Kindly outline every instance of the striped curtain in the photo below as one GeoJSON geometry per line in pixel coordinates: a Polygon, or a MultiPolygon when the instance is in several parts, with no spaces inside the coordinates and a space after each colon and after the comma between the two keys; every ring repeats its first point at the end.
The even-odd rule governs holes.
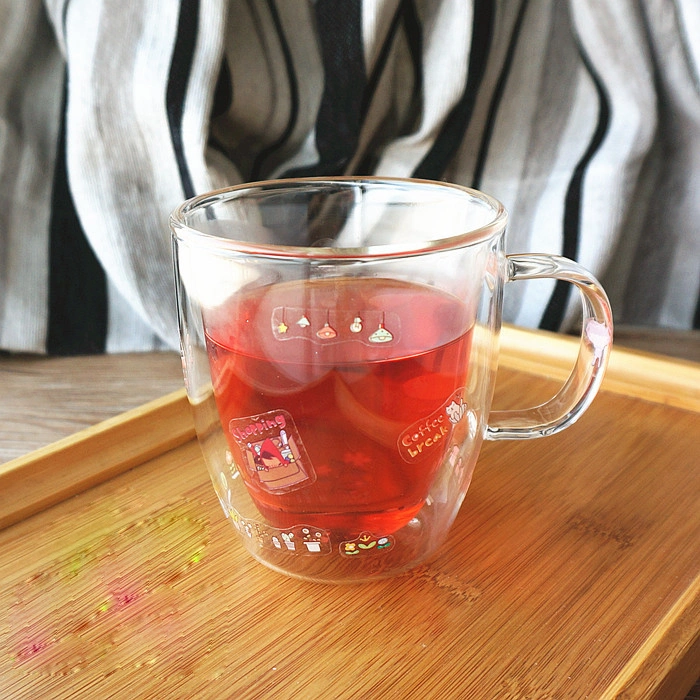
{"type": "MultiPolygon", "coordinates": [[[[186,0],[0,0],[0,349],[58,354],[152,350],[178,347],[167,214],[185,198],[217,187],[260,179],[312,175],[373,174],[442,179],[480,188],[499,198],[510,212],[508,250],[559,253],[577,260],[597,274],[609,292],[618,323],[679,328],[700,327],[700,2],[691,0],[186,0]]],[[[567,286],[541,281],[514,285],[505,298],[505,320],[526,326],[565,331],[575,321],[576,309],[567,286]]]]}

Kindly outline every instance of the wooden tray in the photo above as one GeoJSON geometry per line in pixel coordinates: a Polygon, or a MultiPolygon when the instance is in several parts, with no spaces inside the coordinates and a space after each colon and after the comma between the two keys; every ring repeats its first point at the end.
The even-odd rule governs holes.
{"type": "MultiPolygon", "coordinates": [[[[473,698],[477,700],[521,698],[681,698],[700,673],[700,366],[615,350],[601,395],[578,424],[556,436],[535,441],[485,444],[467,498],[446,545],[432,562],[394,580],[356,586],[326,586],[287,579],[250,560],[221,512],[200,454],[185,397],[181,391],[0,467],[0,641],[5,652],[0,663],[0,698],[473,698]]],[[[505,329],[496,405],[504,409],[547,398],[572,363],[577,343],[558,336],[505,329]]]]}

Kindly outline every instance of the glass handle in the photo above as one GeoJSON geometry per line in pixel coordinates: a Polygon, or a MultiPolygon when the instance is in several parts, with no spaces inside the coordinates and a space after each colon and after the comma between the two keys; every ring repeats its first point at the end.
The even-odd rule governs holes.
{"type": "Polygon", "coordinates": [[[582,328],[578,357],[569,378],[556,395],[541,405],[524,409],[491,411],[485,439],[526,439],[550,435],[565,429],[578,419],[591,403],[597,393],[604,375],[612,342],[613,330],[612,313],[607,296],[597,280],[584,268],[575,262],[563,257],[540,254],[507,255],[508,275],[507,282],[531,279],[553,278],[575,284],[581,295],[583,311],[582,328]]]}

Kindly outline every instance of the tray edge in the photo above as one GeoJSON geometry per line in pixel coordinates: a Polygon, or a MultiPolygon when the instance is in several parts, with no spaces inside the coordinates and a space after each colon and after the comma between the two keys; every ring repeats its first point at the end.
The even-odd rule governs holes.
{"type": "Polygon", "coordinates": [[[184,388],[97,424],[28,454],[0,465],[0,529],[5,528],[87,489],[122,473],[153,457],[168,451],[194,438],[195,432],[191,413],[184,388]]]}

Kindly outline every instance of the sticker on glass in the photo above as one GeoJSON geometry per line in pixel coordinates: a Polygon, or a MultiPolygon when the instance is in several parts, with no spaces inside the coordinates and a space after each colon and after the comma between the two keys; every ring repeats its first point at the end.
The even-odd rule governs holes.
{"type": "Polygon", "coordinates": [[[357,538],[341,542],[340,547],[340,554],[349,557],[357,557],[390,549],[394,544],[394,539],[392,535],[382,536],[378,536],[368,532],[362,532],[357,538]]]}
{"type": "Polygon", "coordinates": [[[445,401],[441,407],[426,417],[416,422],[400,434],[398,441],[398,449],[403,459],[409,463],[413,463],[438,450],[445,451],[455,428],[465,422],[472,414],[463,398],[464,389],[458,389],[445,401]]]}
{"type": "Polygon", "coordinates": [[[326,555],[331,553],[331,536],[329,531],[308,525],[300,525],[282,530],[257,521],[252,519],[244,518],[232,508],[231,513],[232,523],[242,536],[252,541],[260,548],[296,555],[326,555]]]}
{"type": "Polygon", "coordinates": [[[274,410],[259,415],[233,419],[229,423],[229,432],[240,449],[242,460],[249,482],[271,493],[281,493],[303,487],[315,481],[315,474],[291,415],[286,410],[274,410]]]}

